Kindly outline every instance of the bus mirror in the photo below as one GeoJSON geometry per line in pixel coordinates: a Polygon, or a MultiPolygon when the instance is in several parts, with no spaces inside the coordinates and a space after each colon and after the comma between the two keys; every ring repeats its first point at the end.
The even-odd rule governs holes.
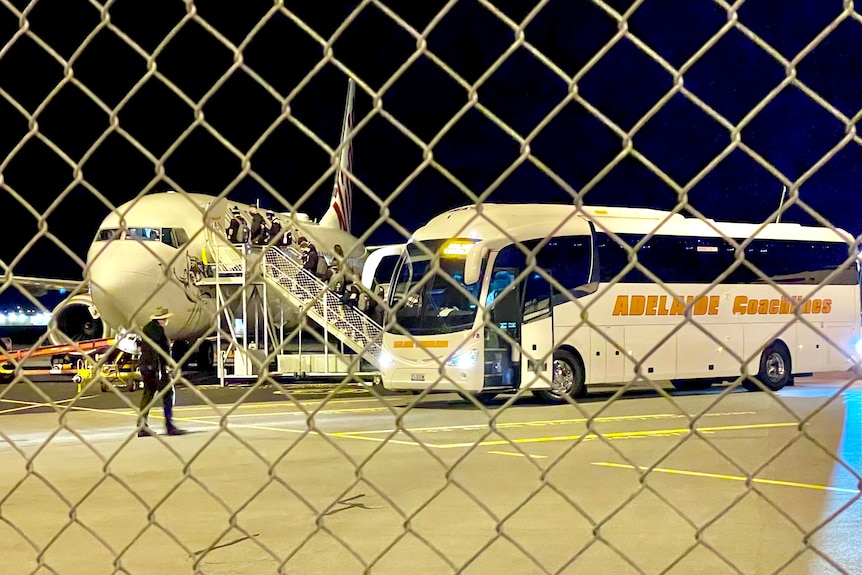
{"type": "Polygon", "coordinates": [[[483,260],[488,251],[487,247],[481,243],[478,243],[470,250],[465,260],[464,279],[464,284],[469,286],[475,284],[479,279],[483,260]]]}

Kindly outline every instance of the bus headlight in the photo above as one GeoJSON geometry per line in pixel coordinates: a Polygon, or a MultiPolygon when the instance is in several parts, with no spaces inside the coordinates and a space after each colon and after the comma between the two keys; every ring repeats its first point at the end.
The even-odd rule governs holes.
{"type": "Polygon", "coordinates": [[[862,339],[856,341],[854,348],[857,358],[862,357],[862,339]]]}
{"type": "Polygon", "coordinates": [[[459,369],[466,370],[475,366],[477,361],[477,350],[473,349],[463,351],[457,354],[447,361],[445,365],[455,367],[459,369]]]}
{"type": "Polygon", "coordinates": [[[395,362],[391,355],[390,355],[385,351],[381,351],[378,357],[379,367],[383,369],[389,368],[393,366],[395,362]]]}

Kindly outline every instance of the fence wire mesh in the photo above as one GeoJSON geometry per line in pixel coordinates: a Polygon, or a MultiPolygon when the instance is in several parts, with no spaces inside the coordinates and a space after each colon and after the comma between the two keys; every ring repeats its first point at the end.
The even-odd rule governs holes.
{"type": "Polygon", "coordinates": [[[12,341],[0,373],[0,569],[4,574],[154,573],[860,573],[860,396],[848,334],[859,334],[858,238],[852,235],[859,179],[848,189],[826,189],[836,171],[858,175],[862,105],[852,59],[858,63],[862,15],[852,0],[781,9],[808,23],[807,36],[767,24],[752,2],[588,2],[452,0],[411,7],[371,0],[323,10],[279,0],[223,10],[201,2],[0,2],[1,188],[12,219],[35,227],[3,248],[3,293],[55,318],[32,342],[12,341]],[[510,240],[523,261],[512,287],[540,277],[577,306],[574,321],[558,321],[553,350],[535,352],[427,246],[432,272],[396,300],[363,293],[377,305],[340,308],[335,286],[342,274],[360,284],[360,271],[339,269],[327,285],[314,280],[290,249],[233,247],[223,241],[229,206],[264,196],[294,235],[321,239],[319,227],[298,213],[322,213],[344,153],[354,142],[367,164],[342,170],[341,189],[353,192],[355,246],[363,249],[386,230],[392,243],[406,242],[421,224],[452,206],[471,204],[477,210],[453,238],[481,225],[510,240]],[[535,366],[513,394],[475,393],[447,367],[461,348],[442,356],[399,316],[435,280],[479,310],[465,340],[493,337],[506,356],[535,366]],[[121,326],[149,341],[139,321],[167,301],[193,310],[168,328],[176,337],[166,386],[154,397],[154,421],[163,396],[177,392],[176,419],[191,435],[141,439],[135,365],[122,359],[121,326]],[[838,262],[797,286],[775,277],[751,255],[768,223],[804,221],[841,240],[838,262]],[[622,265],[585,297],[539,256],[567,224],[586,219],[624,253],[622,265]],[[706,224],[697,237],[726,241],[728,264],[693,286],[669,280],[677,263],[648,252],[680,213],[706,224]],[[381,328],[435,360],[436,377],[414,393],[388,390],[378,370],[381,328]],[[789,306],[734,348],[732,326],[712,323],[696,307],[729,302],[742,284],[759,286],[755,305],[789,306]],[[738,367],[716,387],[652,372],[686,337],[738,367]],[[680,301],[678,319],[648,333],[613,324],[601,310],[645,285],[656,286],[652,310],[680,301]],[[516,229],[528,211],[495,220],[495,203],[556,201],[558,223],[535,242],[519,241],[516,229]],[[631,241],[589,206],[626,204],[666,209],[631,241]],[[763,365],[809,354],[817,356],[812,383],[773,391],[763,365]],[[334,131],[348,77],[357,85],[356,119],[342,142],[334,131]],[[624,381],[602,380],[594,355],[624,355],[624,381]],[[813,315],[828,294],[849,324],[813,315]],[[744,238],[717,224],[715,215],[755,224],[744,238]],[[758,205],[749,176],[780,191],[758,205]],[[335,383],[309,385],[302,377],[316,371],[340,373],[335,383]],[[157,263],[155,277],[122,280],[148,259],[157,263]],[[178,214],[192,207],[199,225],[179,232],[178,214]],[[46,377],[29,367],[50,362],[60,375],[46,377]],[[574,392],[586,380],[601,382],[581,398],[574,392]],[[190,366],[214,363],[218,378],[190,366]],[[135,245],[134,250],[109,252],[107,243],[135,245]],[[56,307],[43,299],[45,291],[62,294],[56,307]],[[170,204],[146,203],[174,190],[170,204]],[[571,347],[585,332],[589,350],[571,347]],[[134,219],[138,208],[154,223],[134,219]]]}

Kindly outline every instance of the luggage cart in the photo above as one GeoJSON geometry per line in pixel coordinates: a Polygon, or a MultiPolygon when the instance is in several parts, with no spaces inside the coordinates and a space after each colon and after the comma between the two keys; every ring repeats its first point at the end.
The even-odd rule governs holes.
{"type": "Polygon", "coordinates": [[[79,357],[71,357],[77,371],[73,377],[73,382],[80,384],[100,377],[100,390],[106,392],[116,388],[132,391],[143,387],[143,382],[139,367],[140,349],[138,337],[134,334],[121,334],[118,338],[116,347],[107,346],[95,349],[88,353],[82,354],[75,354],[79,357]]]}

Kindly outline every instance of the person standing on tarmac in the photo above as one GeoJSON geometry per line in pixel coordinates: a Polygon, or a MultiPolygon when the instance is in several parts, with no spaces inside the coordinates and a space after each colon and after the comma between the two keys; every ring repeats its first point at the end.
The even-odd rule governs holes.
{"type": "Polygon", "coordinates": [[[176,427],[173,421],[173,408],[175,396],[175,390],[170,377],[170,368],[166,358],[170,356],[170,342],[166,335],[164,328],[168,320],[174,314],[165,308],[160,307],[150,316],[150,320],[143,328],[143,336],[141,340],[141,353],[139,362],[144,388],[140,406],[138,438],[157,435],[148,425],[148,416],[151,403],[156,393],[170,387],[164,394],[162,400],[167,435],[185,435],[187,431],[176,427]]]}

